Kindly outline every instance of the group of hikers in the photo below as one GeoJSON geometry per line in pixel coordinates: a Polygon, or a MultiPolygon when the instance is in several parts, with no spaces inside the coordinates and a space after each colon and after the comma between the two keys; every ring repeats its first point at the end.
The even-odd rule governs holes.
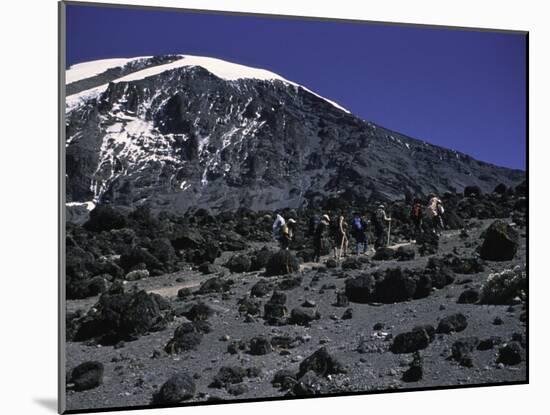
{"type": "MultiPolygon", "coordinates": [[[[335,259],[347,256],[349,247],[349,234],[355,239],[355,255],[368,254],[368,231],[372,229],[375,238],[374,245],[374,250],[389,245],[392,219],[387,215],[385,205],[381,202],[369,221],[368,215],[362,215],[357,211],[352,220],[348,223],[342,214],[331,219],[326,213],[319,218],[313,215],[309,220],[308,233],[313,240],[314,256],[314,262],[319,262],[327,239],[332,241],[332,252],[335,259]]],[[[425,208],[418,198],[413,201],[410,215],[417,235],[423,232],[426,227],[432,232],[439,234],[444,228],[443,216],[444,210],[442,202],[435,194],[430,194],[428,204],[425,208]]],[[[293,238],[297,221],[292,218],[286,220],[278,213],[272,228],[273,238],[279,242],[281,249],[288,249],[293,238]]]]}

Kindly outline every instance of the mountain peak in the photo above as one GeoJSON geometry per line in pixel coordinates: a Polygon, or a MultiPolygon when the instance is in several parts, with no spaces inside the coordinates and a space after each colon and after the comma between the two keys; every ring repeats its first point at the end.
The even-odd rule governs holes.
{"type": "MultiPolygon", "coordinates": [[[[111,77],[108,81],[113,83],[137,81],[172,70],[187,67],[201,67],[221,79],[228,81],[235,81],[243,79],[250,79],[266,81],[279,81],[297,88],[301,88],[328,102],[339,109],[349,113],[349,111],[338,104],[316,93],[304,86],[289,80],[273,72],[263,69],[239,64],[216,58],[209,57],[178,54],[180,55],[165,55],[171,59],[159,64],[150,65],[147,61],[156,58],[154,57],[116,58],[85,62],[73,65],[66,71],[66,81],[67,85],[102,75],[118,68],[119,77],[111,77]],[[143,66],[134,65],[134,70],[129,73],[125,74],[124,68],[139,61],[143,62],[143,66]]],[[[97,96],[106,89],[107,84],[102,84],[73,94],[67,93],[67,111],[72,110],[78,103],[97,96]]]]}

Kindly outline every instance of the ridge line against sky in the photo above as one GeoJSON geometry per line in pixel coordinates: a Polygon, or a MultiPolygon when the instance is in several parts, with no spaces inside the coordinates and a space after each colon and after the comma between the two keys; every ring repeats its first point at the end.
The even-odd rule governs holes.
{"type": "Polygon", "coordinates": [[[86,61],[101,59],[177,53],[213,57],[244,65],[266,69],[338,103],[359,117],[408,136],[462,152],[492,164],[525,170],[526,163],[526,35],[516,33],[465,31],[437,28],[427,28],[332,21],[301,20],[253,16],[205,14],[160,10],[67,5],[66,66],[86,61]]]}

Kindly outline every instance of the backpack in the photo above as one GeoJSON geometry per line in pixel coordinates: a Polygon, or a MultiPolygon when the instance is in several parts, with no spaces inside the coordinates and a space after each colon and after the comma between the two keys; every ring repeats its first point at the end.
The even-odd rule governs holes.
{"type": "Polygon", "coordinates": [[[412,217],[416,218],[420,218],[422,209],[420,204],[419,203],[415,203],[412,208],[412,217]]]}
{"type": "Polygon", "coordinates": [[[363,225],[360,217],[355,217],[353,223],[353,230],[357,233],[362,232],[363,230],[363,225]]]}

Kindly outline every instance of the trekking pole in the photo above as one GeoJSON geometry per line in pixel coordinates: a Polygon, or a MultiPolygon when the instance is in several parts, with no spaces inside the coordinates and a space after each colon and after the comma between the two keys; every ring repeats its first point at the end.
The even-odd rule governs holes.
{"type": "Polygon", "coordinates": [[[390,220],[388,225],[387,242],[387,246],[389,246],[390,240],[391,224],[391,217],[390,215],[390,220]]]}

